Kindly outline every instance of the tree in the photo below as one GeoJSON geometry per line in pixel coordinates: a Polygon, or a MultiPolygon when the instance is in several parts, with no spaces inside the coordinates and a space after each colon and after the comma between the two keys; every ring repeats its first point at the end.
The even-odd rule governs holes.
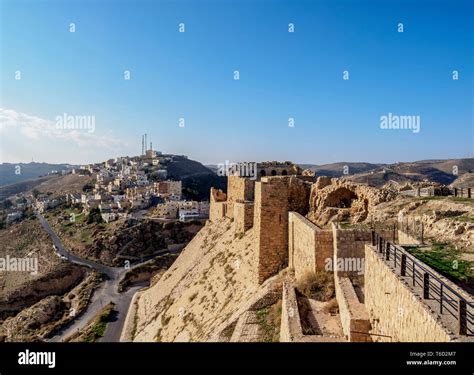
{"type": "Polygon", "coordinates": [[[100,209],[96,207],[96,208],[91,209],[88,215],[87,220],[87,224],[98,223],[98,224],[103,222],[102,217],[100,211],[100,209]]]}

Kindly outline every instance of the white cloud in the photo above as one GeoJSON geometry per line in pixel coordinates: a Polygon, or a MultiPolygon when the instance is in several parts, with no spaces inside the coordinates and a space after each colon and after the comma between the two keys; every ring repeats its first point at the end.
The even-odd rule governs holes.
{"type": "Polygon", "coordinates": [[[35,141],[48,140],[56,140],[70,142],[80,147],[85,147],[89,146],[105,148],[112,150],[118,150],[127,146],[126,142],[112,136],[105,136],[89,132],[85,129],[58,129],[53,121],[30,115],[13,110],[0,108],[0,133],[3,135],[8,132],[18,130],[22,136],[35,141]]]}
{"type": "MultiPolygon", "coordinates": [[[[96,124],[95,117],[93,130],[77,126],[72,129],[64,129],[57,127],[56,116],[51,120],[46,119],[19,112],[11,109],[0,109],[0,162],[28,162],[32,160],[53,163],[63,163],[82,164],[103,161],[117,156],[129,154],[134,152],[134,148],[125,141],[115,136],[114,131],[101,123],[96,124]]],[[[73,124],[79,124],[79,120],[73,124]]]]}

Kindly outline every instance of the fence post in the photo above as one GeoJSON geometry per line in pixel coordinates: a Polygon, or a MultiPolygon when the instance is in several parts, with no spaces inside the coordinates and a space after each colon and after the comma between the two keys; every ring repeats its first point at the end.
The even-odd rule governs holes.
{"type": "Polygon", "coordinates": [[[421,226],[421,242],[423,245],[424,241],[424,224],[422,221],[421,226]]]}
{"type": "Polygon", "coordinates": [[[467,188],[467,190],[468,198],[471,198],[471,188],[467,188]]]}
{"type": "Polygon", "coordinates": [[[373,229],[371,232],[371,240],[372,246],[375,246],[376,245],[375,238],[375,232],[373,229]]]}
{"type": "Polygon", "coordinates": [[[416,264],[414,260],[413,263],[413,270],[412,268],[413,276],[412,274],[413,282],[413,286],[417,285],[416,284],[416,275],[415,266],[416,264]]]}
{"type": "Polygon", "coordinates": [[[423,281],[423,298],[425,299],[429,299],[429,274],[425,272],[424,274],[423,281]]]}
{"type": "Polygon", "coordinates": [[[390,244],[387,240],[386,244],[385,255],[385,259],[388,261],[390,258],[390,244]]]}
{"type": "Polygon", "coordinates": [[[443,285],[444,284],[440,283],[440,314],[444,313],[443,312],[443,285]]]}
{"type": "Polygon", "coordinates": [[[458,189],[456,188],[454,188],[454,196],[457,197],[458,193],[458,189]]]}
{"type": "Polygon", "coordinates": [[[406,276],[406,255],[402,253],[401,258],[401,264],[400,275],[402,276],[406,276]]]}
{"type": "Polygon", "coordinates": [[[383,240],[381,236],[380,237],[379,235],[378,240],[379,253],[382,253],[383,251],[383,240]]]}
{"type": "Polygon", "coordinates": [[[458,331],[460,335],[467,335],[467,314],[466,301],[465,301],[461,299],[458,302],[458,331]]]}

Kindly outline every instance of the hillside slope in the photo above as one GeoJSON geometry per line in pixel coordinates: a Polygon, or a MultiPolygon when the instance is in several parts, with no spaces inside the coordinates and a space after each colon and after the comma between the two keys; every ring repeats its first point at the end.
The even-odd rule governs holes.
{"type": "Polygon", "coordinates": [[[224,218],[214,222],[210,222],[195,236],[172,266],[155,285],[138,295],[138,306],[134,330],[134,341],[214,341],[221,331],[250,306],[249,302],[256,298],[265,286],[259,286],[253,282],[252,271],[255,239],[252,230],[236,236],[233,223],[230,219],[224,218]]]}
{"type": "Polygon", "coordinates": [[[0,186],[16,183],[21,181],[33,179],[42,176],[44,176],[53,171],[57,171],[68,170],[74,167],[68,164],[53,164],[32,162],[30,163],[20,163],[16,164],[10,163],[4,163],[0,164],[0,186]],[[20,172],[19,174],[17,170],[20,172]]]}
{"type": "MultiPolygon", "coordinates": [[[[452,184],[455,186],[455,182],[466,174],[470,174],[474,169],[474,158],[466,158],[462,159],[432,160],[424,160],[412,162],[402,162],[390,164],[380,164],[344,162],[320,165],[302,164],[300,166],[305,169],[309,169],[315,172],[317,176],[339,177],[344,176],[344,170],[347,166],[347,173],[346,177],[355,182],[366,183],[380,187],[390,181],[400,183],[407,183],[427,180],[447,185],[452,184]]],[[[469,184],[469,180],[465,179],[462,185],[469,184]]]]}

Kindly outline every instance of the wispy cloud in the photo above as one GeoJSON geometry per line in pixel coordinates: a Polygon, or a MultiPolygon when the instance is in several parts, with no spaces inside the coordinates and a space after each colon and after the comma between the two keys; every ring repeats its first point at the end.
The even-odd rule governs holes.
{"type": "Polygon", "coordinates": [[[57,129],[55,121],[50,120],[26,114],[10,109],[0,108],[0,132],[3,136],[4,134],[13,131],[19,131],[22,136],[34,141],[39,141],[43,139],[48,140],[55,140],[67,142],[71,142],[80,147],[85,147],[89,146],[105,148],[112,150],[118,150],[127,146],[127,142],[113,136],[106,136],[75,129],[57,129]]]}

